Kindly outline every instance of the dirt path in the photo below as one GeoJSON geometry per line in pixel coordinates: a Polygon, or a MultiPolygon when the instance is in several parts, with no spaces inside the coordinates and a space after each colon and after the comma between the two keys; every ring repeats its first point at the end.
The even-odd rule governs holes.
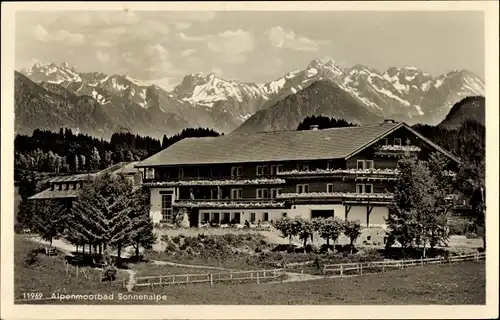
{"type": "Polygon", "coordinates": [[[207,269],[221,270],[232,271],[236,271],[235,269],[231,269],[219,267],[209,266],[200,265],[182,264],[173,262],[165,261],[153,260],[149,260],[152,264],[159,265],[166,265],[182,267],[194,268],[207,269]]]}

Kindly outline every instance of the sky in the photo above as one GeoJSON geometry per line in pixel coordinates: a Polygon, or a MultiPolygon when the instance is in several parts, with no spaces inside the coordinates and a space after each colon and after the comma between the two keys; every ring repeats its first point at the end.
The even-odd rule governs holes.
{"type": "Polygon", "coordinates": [[[16,13],[15,32],[16,69],[26,68],[38,61],[45,63],[67,63],[84,72],[101,72],[109,74],[124,74],[140,80],[156,80],[166,87],[172,87],[180,83],[185,75],[198,72],[214,73],[223,79],[262,83],[276,79],[291,71],[305,68],[312,59],[333,59],[341,68],[360,64],[383,71],[391,67],[415,66],[435,76],[454,69],[466,69],[483,78],[485,73],[484,18],[482,11],[444,11],[387,11],[280,11],[220,11],[216,12],[204,11],[120,11],[20,11],[16,13]]]}

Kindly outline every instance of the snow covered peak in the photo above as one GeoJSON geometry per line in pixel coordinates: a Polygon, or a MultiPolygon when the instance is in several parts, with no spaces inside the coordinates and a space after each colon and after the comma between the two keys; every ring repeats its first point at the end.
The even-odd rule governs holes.
{"type": "Polygon", "coordinates": [[[82,80],[77,72],[66,63],[62,63],[60,66],[54,63],[47,64],[37,61],[32,67],[25,69],[20,71],[27,76],[32,80],[36,82],[46,82],[59,84],[63,82],[81,82],[82,80]]]}

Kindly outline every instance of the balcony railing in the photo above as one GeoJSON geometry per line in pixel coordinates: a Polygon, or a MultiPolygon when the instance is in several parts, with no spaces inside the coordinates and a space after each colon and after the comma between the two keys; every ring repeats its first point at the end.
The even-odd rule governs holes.
{"type": "Polygon", "coordinates": [[[236,178],[228,179],[213,178],[201,179],[196,179],[193,178],[189,179],[185,179],[174,181],[152,181],[148,180],[144,182],[144,185],[150,187],[185,186],[226,186],[249,185],[267,185],[284,184],[286,180],[279,178],[258,178],[240,179],[236,178]]]}
{"type": "Polygon", "coordinates": [[[334,192],[330,193],[326,192],[315,192],[313,193],[286,193],[278,195],[276,199],[301,199],[301,198],[305,199],[310,198],[308,199],[321,198],[331,198],[354,199],[382,199],[389,200],[393,198],[393,193],[356,193],[334,192]]]}
{"type": "Polygon", "coordinates": [[[253,199],[217,199],[209,200],[211,199],[189,200],[178,200],[172,204],[173,207],[188,208],[283,208],[286,204],[282,201],[276,201],[272,199],[253,199]]]}
{"type": "Polygon", "coordinates": [[[386,177],[393,176],[399,173],[398,169],[317,169],[313,170],[296,170],[286,171],[278,173],[279,176],[316,176],[321,175],[330,176],[358,175],[368,175],[373,176],[377,175],[386,177]]]}
{"type": "Polygon", "coordinates": [[[421,148],[417,146],[409,145],[383,145],[375,148],[375,155],[382,156],[401,156],[407,153],[417,153],[421,151],[421,148]]]}

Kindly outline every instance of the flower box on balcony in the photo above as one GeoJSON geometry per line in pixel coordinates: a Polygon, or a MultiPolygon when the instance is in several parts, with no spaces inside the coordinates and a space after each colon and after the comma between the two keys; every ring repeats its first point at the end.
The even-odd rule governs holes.
{"type": "Polygon", "coordinates": [[[375,155],[384,156],[400,156],[406,153],[414,153],[419,152],[421,151],[420,147],[416,146],[408,145],[384,145],[377,147],[375,150],[375,155]]]}
{"type": "Polygon", "coordinates": [[[281,184],[285,183],[285,179],[275,178],[262,178],[258,179],[242,179],[220,180],[187,180],[171,181],[167,181],[149,182],[144,184],[145,186],[150,187],[164,187],[171,186],[169,187],[182,186],[207,186],[240,185],[258,185],[271,184],[269,185],[277,184],[281,184]]]}
{"type": "Polygon", "coordinates": [[[199,208],[280,208],[285,206],[284,202],[266,201],[212,201],[179,201],[172,204],[172,206],[176,207],[199,208]]]}
{"type": "Polygon", "coordinates": [[[313,193],[283,193],[276,198],[283,199],[287,199],[310,198],[336,198],[357,199],[393,199],[393,193],[351,193],[335,192],[331,193],[323,192],[317,192],[313,193]]]}

